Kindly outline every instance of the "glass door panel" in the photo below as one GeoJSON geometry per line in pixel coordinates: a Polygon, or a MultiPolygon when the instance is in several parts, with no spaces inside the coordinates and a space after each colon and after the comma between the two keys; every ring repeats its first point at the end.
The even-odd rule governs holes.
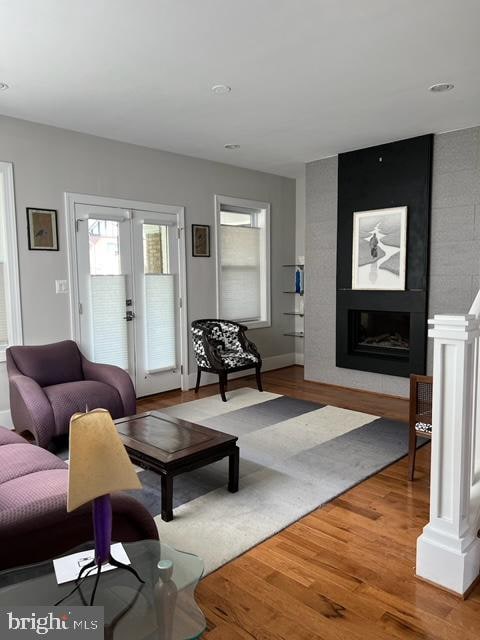
{"type": "Polygon", "coordinates": [[[138,256],[135,274],[137,297],[136,311],[137,315],[137,343],[143,345],[143,353],[137,353],[137,388],[141,394],[146,395],[180,385],[180,368],[178,362],[178,269],[176,227],[169,216],[158,214],[153,218],[151,213],[136,211],[133,216],[136,233],[134,237],[134,246],[141,245],[141,252],[138,256]]]}
{"type": "Polygon", "coordinates": [[[97,219],[93,218],[87,220],[89,248],[90,278],[90,295],[92,346],[93,361],[119,366],[128,371],[129,367],[128,328],[125,319],[125,308],[127,296],[126,276],[122,274],[121,263],[120,230],[121,221],[113,220],[97,219]]]}
{"type": "Polygon", "coordinates": [[[145,359],[147,372],[152,373],[167,369],[177,369],[176,350],[176,305],[175,276],[170,273],[169,229],[168,225],[158,225],[143,223],[143,232],[144,278],[145,302],[145,359]]]}
{"type": "Polygon", "coordinates": [[[90,271],[91,275],[118,275],[122,273],[120,254],[120,222],[116,220],[97,219],[93,218],[86,221],[88,229],[90,271]]]}
{"type": "Polygon", "coordinates": [[[129,220],[129,212],[114,208],[76,205],[78,281],[80,302],[80,312],[81,346],[87,357],[96,362],[120,366],[134,376],[134,356],[133,333],[126,319],[126,301],[132,298],[131,251],[129,220]]]}
{"type": "Polygon", "coordinates": [[[128,371],[135,382],[138,398],[181,386],[180,348],[179,273],[177,218],[175,214],[126,210],[109,207],[75,204],[80,331],[80,346],[87,357],[93,361],[119,366],[128,371]]]}

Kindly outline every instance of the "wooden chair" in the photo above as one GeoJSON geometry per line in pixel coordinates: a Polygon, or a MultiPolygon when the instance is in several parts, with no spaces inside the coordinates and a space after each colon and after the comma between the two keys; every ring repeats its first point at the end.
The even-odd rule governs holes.
{"type": "Polygon", "coordinates": [[[432,376],[419,375],[413,374],[410,377],[410,400],[409,423],[409,435],[408,474],[409,480],[414,480],[415,463],[417,444],[417,437],[431,438],[432,428],[432,400],[433,380],[432,376]]]}

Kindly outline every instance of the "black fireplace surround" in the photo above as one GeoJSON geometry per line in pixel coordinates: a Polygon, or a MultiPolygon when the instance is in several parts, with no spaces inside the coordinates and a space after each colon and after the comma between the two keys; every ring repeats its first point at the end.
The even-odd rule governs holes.
{"type": "Polygon", "coordinates": [[[429,236],[433,135],[419,137],[339,155],[338,180],[336,352],[336,365],[342,367],[406,377],[412,373],[423,374],[426,366],[429,236]],[[352,290],[352,278],[353,212],[387,208],[407,205],[407,266],[405,291],[352,290]]]}

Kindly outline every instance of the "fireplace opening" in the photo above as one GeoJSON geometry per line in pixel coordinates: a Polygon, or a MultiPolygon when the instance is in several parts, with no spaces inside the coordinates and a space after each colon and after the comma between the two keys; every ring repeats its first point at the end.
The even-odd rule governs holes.
{"type": "Polygon", "coordinates": [[[349,312],[350,322],[351,348],[353,352],[375,354],[382,356],[395,357],[407,359],[409,355],[410,343],[410,314],[406,312],[374,311],[352,310],[349,312]]]}

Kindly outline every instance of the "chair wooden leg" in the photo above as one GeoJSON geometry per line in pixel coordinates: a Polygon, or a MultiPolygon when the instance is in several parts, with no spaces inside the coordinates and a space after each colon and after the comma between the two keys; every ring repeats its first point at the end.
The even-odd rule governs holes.
{"type": "Polygon", "coordinates": [[[195,389],[195,393],[198,393],[200,385],[201,375],[201,371],[199,368],[197,371],[197,376],[195,389]]]}
{"type": "Polygon", "coordinates": [[[260,392],[263,392],[263,387],[262,383],[261,372],[260,367],[256,367],[256,377],[257,387],[260,392]]]}
{"type": "Polygon", "coordinates": [[[415,465],[417,441],[417,437],[416,433],[414,429],[410,429],[409,440],[408,466],[408,479],[412,482],[414,479],[415,465]]]}
{"type": "Polygon", "coordinates": [[[226,371],[224,381],[225,386],[225,390],[228,391],[228,375],[226,371]]]}
{"type": "Polygon", "coordinates": [[[225,387],[226,379],[224,375],[225,374],[219,374],[219,380],[220,394],[223,402],[226,402],[227,400],[225,393],[225,387]]]}

